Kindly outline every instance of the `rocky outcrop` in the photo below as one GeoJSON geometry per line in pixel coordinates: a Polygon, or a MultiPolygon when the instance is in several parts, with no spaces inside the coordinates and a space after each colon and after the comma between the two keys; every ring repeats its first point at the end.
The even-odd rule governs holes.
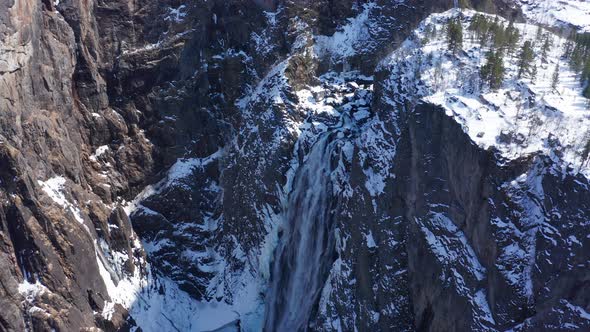
{"type": "Polygon", "coordinates": [[[493,151],[484,151],[474,145],[454,121],[430,105],[420,105],[409,121],[406,143],[400,143],[399,161],[406,164],[401,169],[408,171],[398,173],[404,202],[404,217],[408,225],[408,269],[416,328],[424,330],[502,330],[513,328],[520,330],[548,330],[564,321],[573,320],[581,329],[585,321],[581,316],[574,318],[577,308],[588,308],[588,299],[574,295],[584,282],[587,257],[579,251],[585,245],[585,221],[588,211],[583,202],[562,205],[569,194],[556,188],[571,188],[573,192],[587,194],[588,180],[584,177],[567,173],[546,156],[536,156],[502,165],[493,151]],[[579,213],[570,214],[560,212],[569,209],[564,205],[580,207],[579,213]],[[552,318],[543,318],[542,324],[537,317],[548,317],[550,311],[555,314],[552,318]],[[563,262],[560,268],[556,268],[552,262],[563,262]]]}
{"type": "MultiPolygon", "coordinates": [[[[475,145],[456,122],[435,106],[402,99],[387,81],[394,68],[377,68],[380,61],[403,42],[428,14],[450,8],[453,1],[198,1],[184,4],[177,1],[41,1],[15,0],[0,5],[0,267],[0,330],[126,330],[136,326],[149,330],[215,329],[223,327],[260,329],[264,319],[264,301],[273,273],[273,251],[287,233],[284,218],[296,175],[321,135],[335,136],[336,148],[322,166],[329,171],[330,229],[335,253],[322,268],[322,288],[314,299],[308,323],[315,330],[547,330],[566,322],[586,329],[587,242],[588,180],[542,154],[510,162],[475,145]],[[192,317],[222,310],[227,319],[212,327],[192,317]],[[163,312],[169,308],[178,309],[172,319],[163,312]]],[[[518,10],[507,1],[472,1],[474,5],[519,18],[518,10]]]]}
{"type": "Polygon", "coordinates": [[[96,228],[104,230],[106,241],[110,241],[109,231],[105,228],[110,212],[101,204],[92,203],[101,200],[90,190],[83,156],[90,151],[84,116],[78,108],[79,99],[72,87],[77,64],[74,32],[61,16],[54,11],[51,3],[18,1],[9,5],[3,19],[1,72],[0,83],[2,87],[1,116],[2,186],[0,192],[2,199],[2,253],[5,269],[2,278],[3,289],[2,326],[5,330],[25,330],[76,329],[95,326],[93,311],[101,308],[108,295],[99,273],[94,244],[97,237],[96,228]],[[54,187],[46,186],[52,178],[54,187]],[[88,202],[74,206],[74,202],[88,202]]]}

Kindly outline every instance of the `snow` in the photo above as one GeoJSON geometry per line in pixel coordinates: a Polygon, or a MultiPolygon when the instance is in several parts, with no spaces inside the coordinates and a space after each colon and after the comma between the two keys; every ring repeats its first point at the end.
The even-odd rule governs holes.
{"type": "Polygon", "coordinates": [[[578,313],[580,317],[586,320],[590,320],[590,313],[589,313],[581,307],[580,306],[572,305],[571,303],[567,302],[566,306],[571,310],[574,312],[578,313]]]}
{"type": "Polygon", "coordinates": [[[127,49],[123,50],[123,54],[126,55],[130,55],[144,52],[149,51],[155,50],[159,48],[163,45],[163,41],[157,41],[159,42],[147,44],[143,46],[133,49],[127,49]]]}
{"type": "MultiPolygon", "coordinates": [[[[382,120],[369,112],[369,105],[372,98],[372,77],[363,76],[356,72],[332,73],[323,76],[311,86],[295,89],[289,86],[285,78],[287,60],[275,65],[256,87],[237,103],[246,121],[243,131],[245,137],[257,137],[259,132],[258,124],[278,120],[283,122],[277,125],[270,143],[266,146],[271,153],[287,138],[293,137],[297,139],[293,149],[293,157],[286,175],[285,185],[277,190],[283,204],[287,201],[288,194],[292,192],[293,181],[296,171],[304,163],[309,161],[308,151],[313,144],[317,144],[319,138],[328,133],[334,134],[334,139],[339,141],[334,151],[335,168],[331,175],[333,190],[346,197],[352,194],[353,190],[349,182],[345,164],[349,164],[354,156],[357,143],[365,149],[364,158],[370,158],[374,154],[378,155],[379,162],[368,165],[364,172],[370,175],[367,185],[376,197],[383,193],[386,179],[391,176],[387,171],[392,165],[391,161],[395,149],[390,149],[383,153],[382,147],[388,139],[383,132],[384,124],[382,120]],[[359,137],[350,134],[359,132],[359,137]]],[[[257,208],[259,217],[263,219],[267,234],[258,257],[259,272],[264,280],[268,280],[274,250],[278,243],[278,232],[285,224],[267,207],[257,208]]],[[[338,34],[329,43],[331,49],[319,50],[316,46],[313,52],[339,52],[343,50],[338,34]]],[[[304,37],[293,48],[306,47],[304,37]]],[[[239,153],[249,155],[244,146],[238,146],[239,153]]],[[[321,36],[317,39],[325,41],[331,37],[321,36]]],[[[331,291],[325,285],[322,294],[331,291]]],[[[338,268],[336,263],[331,273],[332,276],[338,268]]],[[[258,40],[258,36],[253,36],[254,41],[258,40]]],[[[374,245],[374,240],[368,244],[374,245]]],[[[333,327],[341,325],[334,323],[333,327]]],[[[302,52],[309,52],[305,48],[302,52]]],[[[326,295],[321,295],[324,300],[326,295]]]]}
{"type": "Polygon", "coordinates": [[[26,302],[33,303],[37,297],[49,291],[45,286],[40,283],[40,281],[36,280],[35,283],[31,283],[25,279],[23,282],[18,285],[18,291],[23,297],[24,295],[26,302]]]}
{"type": "Polygon", "coordinates": [[[166,187],[177,183],[179,179],[183,179],[192,173],[194,169],[199,167],[203,167],[216,160],[221,154],[221,150],[218,151],[204,158],[184,158],[180,159],[170,168],[164,181],[164,182],[159,185],[166,187]]]}
{"type": "Polygon", "coordinates": [[[320,114],[325,113],[329,115],[336,116],[340,114],[333,106],[331,106],[329,101],[325,99],[321,100],[318,102],[313,95],[313,92],[307,89],[302,89],[296,92],[299,101],[298,106],[305,109],[313,114],[320,114]]]}
{"type": "Polygon", "coordinates": [[[439,14],[434,14],[427,18],[409,39],[405,41],[400,49],[394,52],[379,65],[383,68],[394,68],[388,86],[393,95],[392,103],[402,105],[405,100],[415,104],[422,101],[442,106],[447,114],[455,119],[474,142],[484,148],[496,147],[504,158],[513,159],[540,152],[562,161],[577,171],[590,177],[590,171],[581,156],[586,144],[590,139],[590,101],[582,96],[582,87],[576,79],[576,74],[570,70],[567,60],[561,58],[566,40],[547,31],[553,40],[553,45],[546,64],[537,59],[535,63],[538,69],[537,80],[533,82],[527,78],[517,79],[517,55],[525,40],[535,40],[538,27],[528,24],[514,24],[522,35],[517,51],[505,57],[504,62],[506,72],[504,84],[498,91],[492,91],[485,87],[480,90],[479,71],[484,62],[488,47],[481,47],[468,29],[469,23],[475,12],[463,10],[464,52],[453,55],[449,52],[444,38],[433,38],[424,44],[424,32],[427,26],[436,26],[438,31],[442,31],[445,23],[459,12],[452,10],[439,14]],[[559,83],[556,90],[551,88],[552,74],[558,64],[560,69],[559,83]]]}
{"type": "Polygon", "coordinates": [[[581,32],[590,32],[590,2],[586,0],[520,0],[522,10],[526,18],[531,21],[541,24],[558,27],[571,25],[581,32]]]}
{"type": "Polygon", "coordinates": [[[42,189],[54,202],[63,208],[69,210],[77,221],[85,227],[88,232],[90,232],[85,224],[80,210],[78,206],[68,201],[65,196],[64,192],[66,181],[64,177],[60,176],[56,176],[44,181],[37,180],[39,185],[40,185],[42,189]]]}
{"type": "Polygon", "coordinates": [[[264,280],[270,280],[271,275],[272,263],[274,259],[274,252],[279,242],[279,234],[278,236],[279,229],[282,225],[276,221],[281,217],[273,213],[272,213],[270,208],[267,208],[266,211],[265,221],[265,225],[268,229],[268,233],[265,237],[263,243],[260,254],[258,258],[259,271],[261,275],[264,280]]]}
{"type": "Polygon", "coordinates": [[[190,175],[195,169],[203,167],[218,159],[223,154],[223,150],[221,149],[204,158],[179,158],[170,168],[163,179],[154,185],[149,185],[144,188],[141,193],[136,196],[133,201],[124,203],[124,209],[128,215],[141,208],[143,213],[151,214],[155,214],[157,213],[141,205],[141,201],[151,196],[161,192],[164,189],[173,185],[183,185],[180,181],[190,175]]]}
{"type": "Polygon", "coordinates": [[[99,146],[95,151],[89,158],[91,160],[96,162],[98,157],[106,153],[109,149],[108,145],[102,145],[104,146],[99,146]]]}
{"type": "MultiPolygon", "coordinates": [[[[255,315],[251,314],[262,308],[259,300],[260,289],[257,283],[250,280],[244,280],[244,285],[233,296],[243,299],[232,305],[214,300],[209,302],[195,300],[185,292],[179,289],[176,283],[164,277],[152,275],[149,264],[144,261],[140,262],[147,264],[147,275],[141,275],[140,269],[136,269],[133,275],[117,280],[108,269],[105,260],[101,258],[101,254],[97,248],[96,254],[100,275],[104,281],[111,300],[105,304],[102,314],[107,319],[114,313],[114,304],[117,303],[128,309],[138,325],[145,332],[173,331],[177,330],[186,331],[203,331],[214,330],[229,324],[240,317],[243,331],[258,331],[261,323],[259,320],[260,314],[255,315]]],[[[137,240],[134,246],[139,246],[137,240]]]]}
{"type": "MultiPolygon", "coordinates": [[[[136,268],[134,275],[121,277],[122,266],[127,258],[126,254],[120,253],[110,250],[104,241],[100,240],[100,247],[95,240],[95,253],[100,275],[104,282],[111,301],[107,301],[103,309],[102,315],[107,319],[111,317],[114,312],[114,304],[117,303],[128,309],[142,330],[147,332],[157,331],[192,330],[202,331],[214,329],[226,325],[240,316],[244,322],[245,326],[252,326],[254,332],[259,321],[250,319],[248,314],[260,306],[257,301],[260,291],[253,282],[240,289],[243,297],[250,300],[231,305],[215,301],[209,302],[200,302],[193,299],[186,293],[180,290],[176,284],[168,279],[154,276],[149,272],[146,276],[142,274],[141,269],[136,268]],[[159,285],[166,291],[162,295],[158,290],[159,285]],[[110,259],[105,258],[104,252],[108,252],[110,259]]],[[[64,192],[67,182],[65,178],[57,176],[44,181],[38,181],[43,191],[57,204],[71,211],[79,222],[84,223],[79,209],[67,200],[64,192]]],[[[190,172],[191,168],[204,165],[212,161],[218,154],[201,159],[179,160],[171,169],[168,176],[163,180],[163,185],[168,185],[190,172]]],[[[30,303],[38,296],[48,290],[38,282],[32,284],[25,281],[19,285],[19,291],[30,303]]],[[[136,262],[137,266],[148,263],[144,261],[136,262]]],[[[134,246],[139,249],[140,245],[136,239],[134,246]]],[[[85,227],[86,231],[90,233],[89,229],[85,227]]],[[[147,271],[151,271],[148,264],[147,271]]]]}
{"type": "MultiPolygon", "coordinates": [[[[270,56],[270,55],[276,47],[276,43],[273,32],[276,28],[277,22],[276,15],[277,17],[278,12],[264,12],[265,18],[268,28],[263,30],[260,34],[253,31],[250,37],[251,41],[253,44],[254,48],[259,55],[270,56]]],[[[218,17],[214,16],[215,23],[218,17]]]]}
{"type": "Polygon", "coordinates": [[[45,193],[55,202],[59,205],[65,207],[68,203],[64,196],[62,192],[64,185],[66,181],[64,177],[57,176],[44,181],[37,181],[42,188],[45,193]]]}
{"type": "Polygon", "coordinates": [[[495,324],[485,293],[485,289],[478,289],[480,282],[486,279],[486,269],[479,261],[465,234],[448,217],[441,213],[431,212],[424,218],[415,220],[424,234],[424,238],[429,248],[443,268],[439,277],[441,283],[453,283],[455,288],[459,294],[469,300],[475,312],[484,320],[492,324],[495,324]]]}
{"type": "Polygon", "coordinates": [[[422,222],[417,220],[417,222],[423,225],[421,229],[424,233],[427,242],[432,251],[440,262],[445,266],[450,262],[455,262],[460,261],[462,267],[466,268],[476,280],[484,280],[486,270],[480,263],[473,249],[470,245],[465,235],[448,217],[443,214],[435,212],[430,212],[427,220],[422,222]],[[441,235],[434,235],[434,231],[442,233],[441,235]]]}
{"type": "MultiPolygon", "coordinates": [[[[425,101],[439,105],[461,125],[474,142],[485,148],[496,147],[507,159],[542,151],[551,152],[547,139],[550,133],[560,138],[565,158],[568,162],[578,164],[577,145],[585,133],[579,128],[588,128],[588,112],[574,76],[560,58],[559,46],[550,54],[548,66],[539,64],[539,81],[509,79],[499,91],[467,91],[462,84],[465,73],[473,74],[478,72],[485,49],[481,49],[467,37],[465,44],[466,53],[454,58],[447,53],[444,41],[440,38],[422,46],[418,40],[424,32],[424,24],[437,24],[438,28],[456,11],[432,15],[415,33],[417,39],[410,39],[380,66],[398,68],[390,79],[403,81],[396,97],[388,99],[393,105],[399,97],[416,103],[425,101]],[[563,69],[557,93],[550,88],[551,71],[558,62],[563,69]],[[527,134],[527,143],[503,143],[497,138],[507,134],[527,134]],[[526,97],[534,98],[533,107],[524,107],[516,103],[526,97]],[[444,71],[446,80],[441,81],[435,76],[438,63],[444,71]],[[531,133],[532,125],[539,122],[546,124],[540,130],[531,133]],[[433,59],[431,63],[420,61],[430,55],[433,59]]],[[[372,114],[367,106],[372,98],[355,92],[372,93],[373,85],[361,86],[353,82],[347,87],[347,75],[362,75],[347,73],[321,77],[317,85],[293,91],[286,80],[288,59],[273,66],[265,77],[236,103],[245,118],[243,133],[257,137],[259,123],[274,120],[278,111],[286,131],[281,126],[274,134],[271,152],[290,134],[297,139],[284,187],[276,189],[284,204],[291,190],[296,171],[306,159],[305,151],[327,131],[333,131],[343,143],[331,178],[334,191],[345,197],[352,194],[343,163],[351,162],[355,152],[365,167],[362,171],[367,176],[364,185],[376,208],[375,198],[384,193],[387,180],[394,176],[390,172],[396,150],[390,139],[399,134],[399,127],[388,132],[381,117],[395,115],[372,114]],[[358,132],[352,141],[337,127],[358,132]],[[298,102],[293,104],[292,95],[285,92],[294,92],[298,102]],[[272,105],[261,110],[260,105],[272,105]]],[[[221,297],[228,292],[232,294],[232,303],[196,301],[180,290],[173,281],[151,275],[144,277],[134,276],[117,281],[117,276],[110,271],[105,259],[97,251],[97,260],[113,301],[106,306],[103,315],[110,316],[116,302],[130,308],[131,313],[144,331],[234,329],[233,322],[240,317],[243,330],[256,331],[261,330],[264,306],[260,296],[269,280],[273,253],[279,241],[277,232],[284,226],[270,205],[257,207],[258,217],[262,218],[267,232],[254,264],[254,269],[231,275],[226,270],[229,263],[217,255],[215,266],[201,266],[217,272],[210,289],[221,297]],[[166,291],[162,294],[153,290],[161,285],[166,291]]],[[[484,289],[480,288],[486,272],[461,230],[445,215],[433,213],[427,220],[418,220],[427,243],[445,268],[445,277],[455,283],[459,291],[468,294],[473,306],[486,321],[494,323],[484,289]],[[460,261],[465,270],[457,270],[450,262],[460,261]]],[[[354,56],[368,32],[366,26],[372,4],[367,4],[359,16],[351,19],[332,36],[315,36],[314,56],[330,56],[334,62],[354,56]]],[[[148,214],[158,213],[142,206],[140,201],[172,185],[179,185],[195,170],[221,157],[221,150],[205,158],[183,158],[176,161],[162,181],[146,189],[125,207],[128,214],[137,211],[148,214]]],[[[334,279],[346,279],[351,270],[339,257],[331,268],[329,279],[322,289],[319,310],[325,314],[334,279]]],[[[525,241],[501,248],[500,256],[527,260],[534,255],[534,247],[525,241]]],[[[515,179],[512,190],[525,189],[540,197],[537,174],[525,174],[522,181],[515,179]]],[[[528,269],[515,271],[500,265],[499,270],[506,279],[516,282],[526,280],[528,289],[532,265],[524,264],[528,269]]],[[[528,200],[530,233],[520,235],[528,241],[538,228],[537,211],[528,200]]],[[[250,260],[234,237],[230,255],[238,260],[250,260]]],[[[171,244],[167,239],[143,244],[148,253],[157,251],[171,244]]],[[[269,47],[268,36],[252,33],[252,42],[263,51],[269,47]]],[[[537,28],[518,23],[517,27],[528,38],[533,38],[537,28]]],[[[378,247],[371,231],[363,234],[368,248],[378,247]]],[[[335,317],[328,324],[335,330],[344,330],[342,321],[335,317]]],[[[247,156],[245,141],[236,140],[237,152],[247,156]]],[[[197,259],[205,253],[186,249],[182,254],[197,259]]],[[[513,77],[515,60],[507,58],[508,77],[513,77]]],[[[512,229],[513,225],[497,219],[493,225],[512,229]]],[[[346,240],[337,235],[338,251],[346,246],[346,240]]],[[[306,47],[304,35],[293,48],[306,47]]],[[[563,40],[555,37],[556,45],[563,45],[563,40]]],[[[95,158],[106,152],[96,149],[95,158]]],[[[470,18],[473,12],[466,12],[466,19],[470,18]]]]}
{"type": "Polygon", "coordinates": [[[288,59],[271,68],[269,72],[258,84],[252,93],[246,94],[243,98],[236,101],[236,105],[241,109],[246,110],[250,103],[260,101],[265,102],[270,100],[277,104],[282,104],[283,100],[287,99],[284,95],[284,93],[281,88],[287,85],[287,81],[285,75],[285,71],[287,67],[288,59]]]}
{"type": "Polygon", "coordinates": [[[367,168],[364,172],[367,177],[367,179],[365,183],[365,187],[368,191],[370,195],[374,197],[384,193],[385,185],[384,177],[380,173],[375,173],[372,168],[367,168]]]}
{"type": "Polygon", "coordinates": [[[371,115],[370,114],[367,110],[363,109],[354,113],[353,115],[355,119],[355,120],[359,121],[363,119],[367,118],[371,115]]]}
{"type": "Polygon", "coordinates": [[[329,55],[337,59],[347,58],[357,54],[357,49],[363,47],[362,43],[367,37],[369,33],[367,23],[370,11],[375,5],[374,3],[370,3],[363,6],[363,10],[359,15],[348,19],[348,23],[342,27],[331,36],[315,36],[315,53],[319,56],[329,55]]]}
{"type": "MultiPolygon", "coordinates": [[[[235,331],[237,328],[234,323],[239,318],[242,331],[257,331],[261,329],[264,306],[261,296],[263,292],[265,279],[247,270],[240,273],[228,273],[228,264],[214,249],[206,251],[183,250],[182,255],[198,264],[204,256],[212,257],[212,262],[199,265],[200,270],[216,273],[208,285],[207,292],[213,294],[215,298],[223,298],[227,292],[231,292],[232,296],[231,304],[226,300],[197,301],[179,288],[175,281],[149,272],[147,276],[141,276],[138,271],[132,276],[123,278],[118,282],[115,273],[110,273],[108,265],[97,250],[97,257],[102,275],[113,303],[105,307],[104,316],[111,314],[114,303],[118,303],[127,308],[143,331],[208,331],[212,330],[235,331]],[[156,290],[161,287],[166,291],[162,294],[156,290]]],[[[141,205],[141,201],[172,186],[183,185],[183,181],[195,171],[219,159],[225,152],[221,149],[204,158],[181,158],[174,163],[161,181],[144,189],[133,201],[126,204],[125,209],[128,214],[136,212],[154,214],[158,213],[141,205]]],[[[168,238],[152,242],[136,243],[136,247],[143,246],[148,255],[170,245],[174,245],[168,238]]],[[[268,257],[260,256],[260,270],[270,262],[275,233],[268,238],[268,257]]],[[[245,253],[233,237],[234,246],[231,254],[236,259],[246,261],[245,253]]],[[[216,228],[217,221],[211,218],[204,225],[210,231],[216,228]]],[[[182,227],[175,231],[182,232],[182,227]]]]}
{"type": "Polygon", "coordinates": [[[175,8],[169,8],[169,14],[163,19],[166,21],[170,21],[178,23],[182,22],[183,20],[186,16],[186,5],[180,5],[179,7],[175,8]]]}
{"type": "Polygon", "coordinates": [[[373,237],[372,232],[369,232],[369,234],[366,234],[365,237],[367,243],[367,247],[371,249],[376,248],[377,246],[373,237]]]}
{"type": "MultiPolygon", "coordinates": [[[[161,277],[156,281],[151,278],[146,282],[137,278],[129,279],[123,279],[117,286],[108,282],[109,278],[108,272],[102,267],[101,274],[107,281],[109,294],[114,301],[130,309],[130,313],[142,330],[147,332],[154,331],[171,331],[175,330],[190,331],[204,331],[216,329],[238,319],[244,310],[238,306],[233,306],[218,301],[204,302],[196,301],[185,292],[180,290],[174,282],[161,277]],[[149,283],[155,283],[164,288],[165,292],[161,294],[150,287],[149,283]]],[[[105,305],[103,314],[107,319],[112,312],[113,303],[105,305]]]]}
{"type": "Polygon", "coordinates": [[[474,296],[473,300],[476,305],[476,307],[480,309],[482,311],[479,313],[483,313],[482,317],[487,321],[495,325],[495,321],[492,315],[484,290],[479,290],[479,291],[475,293],[475,298],[474,296]]]}
{"type": "Polygon", "coordinates": [[[534,296],[532,283],[533,271],[535,264],[537,234],[550,233],[551,226],[545,223],[544,213],[538,202],[545,200],[542,182],[545,170],[541,161],[537,160],[534,166],[528,173],[522,174],[512,181],[505,183],[501,187],[514,202],[523,207],[522,215],[519,227],[509,221],[503,221],[497,218],[490,221],[500,235],[504,234],[512,239],[512,243],[501,248],[496,266],[508,284],[518,289],[522,296],[529,298],[534,296]]]}

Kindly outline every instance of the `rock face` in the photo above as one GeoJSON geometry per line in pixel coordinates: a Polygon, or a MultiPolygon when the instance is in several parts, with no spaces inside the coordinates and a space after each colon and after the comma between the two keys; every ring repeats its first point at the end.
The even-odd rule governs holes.
{"type": "Polygon", "coordinates": [[[403,214],[408,224],[407,235],[412,241],[406,246],[411,295],[416,328],[420,330],[543,330],[560,324],[560,320],[574,320],[580,329],[585,329],[587,322],[571,308],[586,308],[588,300],[577,295],[587,272],[587,255],[579,250],[587,245],[585,221],[588,217],[585,200],[574,193],[578,192],[587,195],[588,178],[569,174],[558,167],[549,157],[535,156],[500,166],[494,153],[474,146],[455,121],[428,105],[420,105],[409,121],[407,140],[398,155],[408,172],[399,178],[404,199],[403,214]],[[561,213],[574,204],[580,204],[581,210],[567,218],[561,213]],[[578,203],[569,202],[568,195],[561,189],[564,185],[572,189],[578,203]],[[525,322],[515,327],[515,322],[525,322]]]}
{"type": "MultiPolygon", "coordinates": [[[[421,46],[415,46],[415,31],[430,14],[452,8],[454,1],[415,0],[337,1],[143,1],[53,1],[6,0],[0,3],[0,267],[0,331],[134,330],[155,331],[238,329],[249,331],[272,330],[282,326],[321,331],[523,331],[590,330],[589,248],[590,192],[586,158],[569,134],[556,138],[562,126],[548,127],[554,136],[541,138],[543,151],[528,150],[538,132],[519,144],[519,131],[511,126],[485,145],[474,137],[455,85],[429,93],[428,68],[412,66],[421,46]],[[302,313],[288,316],[296,306],[302,313]]],[[[518,1],[471,1],[475,7],[522,21],[518,1]]],[[[551,108],[550,96],[525,109],[521,119],[551,122],[533,112],[551,108]]],[[[506,104],[496,106],[482,91],[481,103],[502,113],[506,104]]],[[[587,114],[575,118],[580,129],[587,130],[587,114]]],[[[526,98],[521,94],[505,93],[517,101],[526,98]]],[[[471,61],[456,67],[470,70],[471,61]]],[[[528,98],[538,99],[533,86],[528,98]]]]}

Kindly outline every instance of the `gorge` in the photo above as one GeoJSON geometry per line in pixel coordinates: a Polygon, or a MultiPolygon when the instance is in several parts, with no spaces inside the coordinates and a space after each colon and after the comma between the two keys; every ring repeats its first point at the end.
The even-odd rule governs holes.
{"type": "Polygon", "coordinates": [[[463,1],[407,0],[143,1],[104,0],[74,1],[0,0],[0,331],[590,331],[590,111],[584,67],[589,57],[590,3],[577,0],[479,0],[463,1]],[[531,46],[534,57],[523,66],[525,44],[531,46]],[[460,32],[460,42],[452,44],[451,30],[460,32]],[[501,66],[501,81],[494,76],[501,66]]]}

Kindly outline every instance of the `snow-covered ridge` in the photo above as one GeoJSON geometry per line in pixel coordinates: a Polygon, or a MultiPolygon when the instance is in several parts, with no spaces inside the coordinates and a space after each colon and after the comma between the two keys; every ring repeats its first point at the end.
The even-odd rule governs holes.
{"type": "Polygon", "coordinates": [[[579,32],[590,32],[590,2],[586,0],[519,0],[525,18],[534,22],[550,26],[577,28],[579,32]]]}
{"type": "MultiPolygon", "coordinates": [[[[476,12],[463,10],[461,20],[463,27],[463,50],[454,55],[448,49],[445,27],[449,19],[460,16],[460,11],[453,10],[438,14],[434,14],[425,20],[408,40],[380,64],[381,68],[393,68],[385,87],[397,94],[390,103],[409,101],[414,105],[423,101],[441,106],[459,123],[474,142],[485,148],[495,147],[504,158],[513,159],[540,151],[556,160],[564,161],[563,165],[590,176],[587,158],[584,153],[590,138],[590,102],[582,96],[582,88],[576,75],[569,67],[567,60],[562,57],[566,40],[543,30],[543,35],[549,37],[553,45],[548,53],[546,62],[541,61],[541,48],[543,43],[538,41],[537,26],[526,24],[515,24],[521,37],[514,51],[504,56],[505,78],[502,87],[495,92],[483,85],[479,73],[482,66],[486,64],[486,54],[490,49],[489,45],[480,46],[480,42],[468,28],[476,12]],[[528,78],[518,78],[518,56],[523,45],[526,40],[533,41],[538,72],[535,80],[528,78]],[[552,77],[559,65],[559,80],[556,89],[552,89],[552,77]],[[436,38],[426,38],[426,33],[434,28],[438,31],[436,38]]],[[[506,28],[509,23],[500,18],[506,28]]]]}

